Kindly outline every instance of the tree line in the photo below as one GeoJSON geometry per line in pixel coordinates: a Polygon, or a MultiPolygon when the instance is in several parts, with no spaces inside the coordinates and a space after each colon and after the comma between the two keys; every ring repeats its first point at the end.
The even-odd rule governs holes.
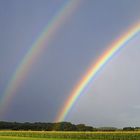
{"type": "MultiPolygon", "coordinates": [[[[84,124],[78,124],[76,125],[69,122],[50,123],[37,122],[33,123],[27,122],[23,123],[15,122],[8,122],[0,121],[0,130],[24,130],[28,131],[26,130],[37,131],[116,131],[121,129],[118,129],[114,127],[103,127],[97,128],[90,126],[88,126],[84,124]]],[[[120,130],[128,131],[133,131],[140,130],[140,127],[124,127],[124,128],[120,130]]]]}

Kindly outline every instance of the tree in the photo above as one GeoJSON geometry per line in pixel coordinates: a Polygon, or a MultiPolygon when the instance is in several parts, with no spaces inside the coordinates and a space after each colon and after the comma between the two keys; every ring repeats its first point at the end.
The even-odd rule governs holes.
{"type": "Polygon", "coordinates": [[[124,127],[123,130],[126,131],[134,131],[136,129],[133,127],[124,127]]]}

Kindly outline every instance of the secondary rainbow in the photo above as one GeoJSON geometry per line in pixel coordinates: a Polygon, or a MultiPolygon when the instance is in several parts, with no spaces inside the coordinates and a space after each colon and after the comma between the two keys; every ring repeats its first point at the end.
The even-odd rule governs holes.
{"type": "Polygon", "coordinates": [[[70,95],[66,101],[61,109],[60,109],[56,119],[55,118],[55,122],[59,122],[63,121],[68,114],[74,104],[77,100],[80,95],[85,92],[85,90],[89,87],[89,83],[90,85],[92,80],[93,82],[98,73],[109,61],[116,53],[126,46],[128,42],[134,38],[140,31],[140,22],[132,27],[124,34],[121,37],[108,47],[108,49],[103,53],[99,59],[97,59],[96,63],[92,64],[92,65],[80,81],[74,88],[70,94],[70,95]]]}
{"type": "Polygon", "coordinates": [[[19,88],[26,77],[33,64],[38,57],[45,48],[48,47],[48,46],[50,42],[54,37],[57,31],[60,27],[66,20],[75,10],[79,4],[81,2],[78,0],[67,0],[58,12],[47,25],[43,31],[37,39],[30,48],[27,53],[24,57],[19,65],[16,70],[8,84],[4,92],[0,102],[0,114],[3,115],[9,107],[10,102],[14,96],[17,92],[18,88],[19,88]]]}

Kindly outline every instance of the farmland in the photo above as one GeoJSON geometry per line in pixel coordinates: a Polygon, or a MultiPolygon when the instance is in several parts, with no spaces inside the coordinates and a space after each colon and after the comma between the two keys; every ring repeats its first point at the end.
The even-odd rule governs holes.
{"type": "Polygon", "coordinates": [[[100,140],[140,140],[140,131],[128,132],[117,131],[115,132],[55,132],[49,131],[51,132],[45,131],[0,131],[0,140],[47,140],[65,140],[63,139],[72,140],[81,140],[85,139],[100,140]]]}

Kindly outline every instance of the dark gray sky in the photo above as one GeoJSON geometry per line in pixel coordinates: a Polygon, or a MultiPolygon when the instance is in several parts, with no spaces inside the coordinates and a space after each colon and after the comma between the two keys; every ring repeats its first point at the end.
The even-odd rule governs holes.
{"type": "MultiPolygon", "coordinates": [[[[81,0],[80,4],[75,11],[59,29],[53,37],[52,41],[32,66],[27,78],[22,82],[22,86],[18,89],[5,114],[0,114],[0,120],[15,121],[47,121],[45,122],[53,121],[59,111],[61,106],[66,100],[74,86],[85,73],[90,64],[95,61],[98,56],[110,45],[112,41],[116,39],[132,25],[140,20],[140,0],[81,0]]],[[[140,74],[139,75],[140,67],[140,40],[139,42],[140,35],[139,35],[128,43],[126,48],[111,60],[101,72],[97,79],[89,89],[87,93],[81,96],[67,116],[66,121],[70,121],[74,123],[84,123],[95,126],[115,126],[119,127],[126,126],[140,126],[140,105],[139,100],[140,96],[139,92],[140,74]]],[[[26,53],[37,39],[49,22],[64,4],[66,0],[0,0],[0,97],[2,97],[10,79],[26,53]]]]}

